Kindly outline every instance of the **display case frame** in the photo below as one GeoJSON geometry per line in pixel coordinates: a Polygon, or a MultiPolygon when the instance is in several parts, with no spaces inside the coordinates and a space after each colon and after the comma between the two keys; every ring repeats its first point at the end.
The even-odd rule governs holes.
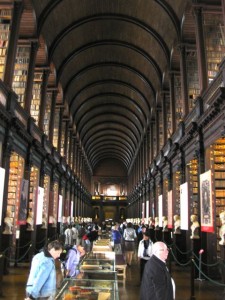
{"type": "Polygon", "coordinates": [[[55,300],[81,299],[90,300],[88,299],[95,300],[119,300],[118,284],[116,280],[99,280],[91,279],[65,278],[62,283],[61,287],[56,295],[55,300]]]}

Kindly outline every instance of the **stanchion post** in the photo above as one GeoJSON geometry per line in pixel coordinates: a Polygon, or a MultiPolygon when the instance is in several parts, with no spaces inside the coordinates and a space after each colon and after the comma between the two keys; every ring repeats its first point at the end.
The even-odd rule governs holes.
{"type": "Polygon", "coordinates": [[[17,264],[19,253],[19,248],[18,250],[19,246],[19,241],[20,240],[16,239],[16,243],[15,254],[15,258],[14,267],[17,267],[19,265],[17,264]]]}
{"type": "Polygon", "coordinates": [[[18,249],[18,240],[16,240],[15,254],[14,266],[15,268],[19,265],[17,263],[18,249]]]}
{"type": "Polygon", "coordinates": [[[202,249],[200,249],[199,254],[199,277],[196,279],[201,281],[205,280],[201,278],[201,274],[202,264],[202,253],[204,253],[204,250],[202,249]]]}
{"type": "Polygon", "coordinates": [[[195,275],[195,271],[194,260],[192,257],[191,262],[191,293],[190,300],[194,300],[196,299],[195,296],[195,281],[194,279],[195,275]]]}

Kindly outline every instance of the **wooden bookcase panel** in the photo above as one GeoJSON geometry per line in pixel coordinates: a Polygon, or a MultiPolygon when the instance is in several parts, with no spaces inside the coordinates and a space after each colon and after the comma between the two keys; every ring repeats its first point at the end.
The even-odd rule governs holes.
{"type": "Polygon", "coordinates": [[[10,30],[12,14],[12,10],[10,9],[0,9],[0,79],[3,80],[5,68],[5,63],[7,54],[8,44],[10,34],[10,30]]]}
{"type": "Polygon", "coordinates": [[[24,174],[24,159],[15,152],[14,151],[10,157],[9,176],[8,186],[7,203],[7,214],[12,218],[12,222],[14,230],[14,232],[17,228],[17,221],[19,209],[21,192],[21,185],[24,174]]]}

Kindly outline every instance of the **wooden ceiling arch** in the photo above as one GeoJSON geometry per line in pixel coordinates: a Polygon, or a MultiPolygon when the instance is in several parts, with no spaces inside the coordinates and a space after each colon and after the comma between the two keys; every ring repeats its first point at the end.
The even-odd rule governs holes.
{"type": "Polygon", "coordinates": [[[187,35],[189,42],[193,42],[194,31],[193,18],[190,12],[184,22],[183,17],[186,8],[190,8],[191,0],[176,0],[176,6],[173,0],[152,0],[146,1],[130,0],[124,1],[114,0],[25,0],[25,10],[20,35],[29,38],[37,38],[46,42],[46,49],[42,42],[37,55],[38,65],[51,64],[51,72],[48,86],[60,85],[60,95],[57,99],[61,98],[61,105],[65,105],[68,120],[72,120],[71,128],[76,128],[76,135],[93,171],[103,159],[116,159],[121,161],[128,171],[133,164],[148,128],[149,124],[154,118],[157,94],[169,87],[169,73],[173,67],[179,70],[179,56],[176,50],[172,56],[172,49],[182,42],[187,35]],[[30,27],[30,31],[26,26],[26,17],[30,27]]]}

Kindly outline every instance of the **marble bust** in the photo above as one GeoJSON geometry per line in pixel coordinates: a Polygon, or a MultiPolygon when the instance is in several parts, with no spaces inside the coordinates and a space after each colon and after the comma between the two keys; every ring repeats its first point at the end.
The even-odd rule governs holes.
{"type": "Polygon", "coordinates": [[[193,239],[198,239],[201,237],[199,236],[200,230],[200,226],[196,215],[191,215],[191,219],[190,217],[192,223],[191,228],[191,234],[190,238],[193,239]]]}
{"type": "Polygon", "coordinates": [[[180,216],[178,215],[174,215],[174,234],[181,234],[180,225],[180,216]]]}
{"type": "Polygon", "coordinates": [[[33,231],[34,229],[33,225],[34,226],[33,212],[30,211],[28,214],[27,220],[26,220],[28,227],[27,226],[27,231],[33,231]]]}
{"type": "Polygon", "coordinates": [[[8,234],[10,235],[14,233],[12,231],[13,227],[13,217],[12,219],[11,214],[9,210],[7,210],[6,215],[6,217],[4,219],[5,228],[4,229],[3,234],[8,234]]]}

